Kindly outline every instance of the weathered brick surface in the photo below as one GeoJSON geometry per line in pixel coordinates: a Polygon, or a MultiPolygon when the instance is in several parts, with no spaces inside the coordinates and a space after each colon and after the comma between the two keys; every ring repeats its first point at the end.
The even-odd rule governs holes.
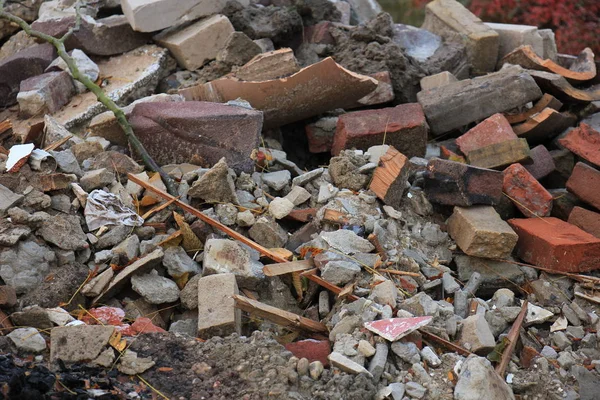
{"type": "Polygon", "coordinates": [[[539,180],[547,176],[554,171],[556,167],[552,156],[545,146],[539,145],[530,150],[529,154],[532,162],[528,164],[522,164],[531,174],[534,178],[539,180]]]}
{"type": "Polygon", "coordinates": [[[514,164],[504,170],[503,190],[515,204],[520,211],[527,217],[542,217],[549,216],[551,212],[553,199],[551,194],[520,164],[514,164]]]}
{"type": "Polygon", "coordinates": [[[576,226],[553,217],[546,218],[512,219],[508,221],[519,237],[516,248],[517,254],[523,261],[542,267],[565,272],[582,272],[600,268],[600,240],[576,226]]]}
{"type": "Polygon", "coordinates": [[[504,167],[513,163],[522,162],[530,159],[530,152],[528,144],[525,139],[515,139],[492,144],[478,149],[472,150],[467,157],[469,164],[479,167],[495,169],[504,167]]]}
{"type": "Polygon", "coordinates": [[[598,209],[600,209],[600,171],[581,162],[578,162],[566,184],[568,190],[574,194],[583,201],[593,206],[598,209]]]}
{"type": "Polygon", "coordinates": [[[249,157],[253,149],[257,148],[263,120],[262,112],[215,103],[206,102],[186,101],[187,102],[140,103],[135,106],[129,119],[134,131],[149,153],[159,165],[189,162],[194,156],[198,156],[209,165],[214,165],[220,158],[225,157],[229,166],[237,171],[251,171],[254,163],[249,157]]]}
{"type": "Polygon", "coordinates": [[[512,129],[509,122],[503,114],[497,113],[483,121],[456,139],[456,143],[462,152],[467,155],[474,150],[494,144],[510,140],[514,140],[518,138],[512,129]]]}
{"type": "Polygon", "coordinates": [[[428,164],[424,177],[424,189],[428,198],[432,202],[445,205],[468,206],[478,204],[493,205],[498,204],[502,195],[502,172],[475,167],[453,161],[438,159],[432,159],[428,164]]]}
{"type": "Polygon", "coordinates": [[[421,158],[425,154],[427,139],[427,127],[424,114],[420,105],[416,103],[411,103],[383,109],[358,111],[341,115],[338,120],[337,127],[332,148],[332,155],[338,155],[342,149],[355,148],[365,150],[372,146],[384,144],[385,136],[385,144],[392,145],[400,152],[409,158],[416,156],[421,158]]]}
{"type": "Polygon", "coordinates": [[[600,166],[600,133],[585,123],[581,123],[580,126],[568,132],[566,136],[558,140],[560,144],[579,156],[592,163],[597,166],[600,166]]]}
{"type": "Polygon", "coordinates": [[[471,256],[486,258],[504,258],[510,255],[517,241],[518,237],[506,222],[501,219],[499,214],[490,206],[475,206],[470,208],[455,207],[452,215],[448,221],[448,230],[450,234],[462,251],[471,256]]]}
{"type": "Polygon", "coordinates": [[[568,222],[580,228],[586,232],[600,239],[600,213],[594,212],[581,207],[576,206],[572,210],[568,218],[568,222]]]}

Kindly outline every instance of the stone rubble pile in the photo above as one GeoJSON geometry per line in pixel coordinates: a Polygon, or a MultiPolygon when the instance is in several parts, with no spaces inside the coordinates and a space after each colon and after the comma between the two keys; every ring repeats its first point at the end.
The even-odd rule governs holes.
{"type": "MultiPolygon", "coordinates": [[[[111,113],[71,73],[50,44],[38,42],[0,19],[0,258],[0,353],[0,377],[26,376],[24,358],[42,379],[24,378],[22,386],[0,382],[1,393],[68,396],[61,386],[93,399],[117,392],[127,398],[151,398],[154,389],[170,398],[403,399],[593,399],[600,388],[600,229],[600,95],[597,60],[588,48],[578,55],[558,54],[550,29],[482,22],[455,0],[435,0],[428,4],[422,28],[394,23],[376,2],[319,0],[263,2],[209,0],[103,0],[81,7],[81,24],[65,44],[81,72],[98,84],[123,109],[134,132],[153,158],[176,183],[178,192],[169,194],[159,174],[146,168],[111,113]],[[142,390],[114,378],[117,373],[145,378],[142,390]],[[81,389],[81,371],[93,371],[98,387],[81,389]]],[[[45,33],[59,38],[77,23],[74,0],[53,0],[6,7],[45,33]]]]}

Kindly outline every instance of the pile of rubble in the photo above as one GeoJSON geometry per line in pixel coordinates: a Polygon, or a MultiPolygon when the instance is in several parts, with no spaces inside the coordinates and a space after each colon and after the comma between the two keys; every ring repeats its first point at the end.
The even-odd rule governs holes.
{"type": "Polygon", "coordinates": [[[557,53],[552,31],[526,26],[484,23],[455,0],[436,0],[428,4],[422,28],[393,23],[374,1],[293,0],[261,3],[190,0],[101,0],[77,7],[72,0],[30,1],[6,4],[5,10],[29,21],[34,29],[59,38],[75,26],[66,44],[79,69],[123,109],[134,132],[149,154],[177,184],[177,193],[169,193],[159,174],[146,169],[113,115],[77,80],[53,47],[0,20],[0,198],[0,398],[110,398],[461,399],[594,399],[600,386],[600,296],[595,295],[600,280],[600,144],[600,82],[594,55],[588,48],[576,57],[557,53]]]}

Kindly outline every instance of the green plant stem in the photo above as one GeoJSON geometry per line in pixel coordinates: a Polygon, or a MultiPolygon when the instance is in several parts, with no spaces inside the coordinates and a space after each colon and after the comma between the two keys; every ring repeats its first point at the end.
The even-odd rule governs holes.
{"type": "Polygon", "coordinates": [[[89,78],[80,72],[74,60],[67,52],[64,43],[79,27],[80,17],[79,11],[77,14],[77,22],[63,37],[59,39],[32,29],[30,25],[22,19],[5,11],[2,6],[3,2],[0,2],[0,19],[5,19],[16,24],[31,37],[35,37],[51,44],[55,47],[60,58],[64,60],[68,67],[73,78],[80,82],[95,95],[98,101],[114,114],[120,126],[132,147],[141,157],[146,167],[160,175],[167,188],[168,192],[172,195],[177,195],[178,191],[174,180],[154,161],[135,134],[125,114],[119,106],[105,94],[103,90],[89,78]]]}

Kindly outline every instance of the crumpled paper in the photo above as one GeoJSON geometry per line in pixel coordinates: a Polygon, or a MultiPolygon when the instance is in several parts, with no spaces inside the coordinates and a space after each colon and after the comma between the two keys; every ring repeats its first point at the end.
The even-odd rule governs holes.
{"type": "Polygon", "coordinates": [[[105,225],[123,225],[136,227],[143,225],[144,221],[136,212],[124,206],[122,202],[117,195],[98,189],[91,192],[88,196],[84,213],[89,230],[93,231],[105,225]]]}

